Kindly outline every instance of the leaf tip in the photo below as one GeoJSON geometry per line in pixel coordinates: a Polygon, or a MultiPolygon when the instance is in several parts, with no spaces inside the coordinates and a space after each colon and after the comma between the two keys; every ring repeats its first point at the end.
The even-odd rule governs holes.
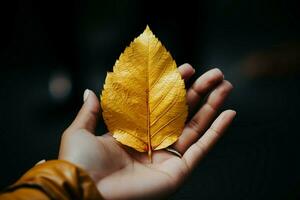
{"type": "Polygon", "coordinates": [[[154,35],[149,26],[150,25],[146,25],[146,29],[145,27],[144,33],[152,35],[154,35]]]}
{"type": "Polygon", "coordinates": [[[152,31],[151,30],[148,24],[147,23],[145,30],[146,30],[150,31],[148,30],[152,31]]]}

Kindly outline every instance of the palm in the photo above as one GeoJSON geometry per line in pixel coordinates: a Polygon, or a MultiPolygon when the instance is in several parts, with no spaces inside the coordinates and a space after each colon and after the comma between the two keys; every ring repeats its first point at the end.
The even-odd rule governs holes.
{"type": "MultiPolygon", "coordinates": [[[[113,137],[108,134],[104,136],[98,137],[98,141],[94,147],[98,153],[94,154],[97,164],[92,166],[98,166],[98,169],[91,169],[89,173],[97,173],[97,180],[95,180],[100,191],[103,196],[108,199],[123,198],[131,198],[144,195],[148,193],[146,196],[153,198],[155,197],[150,194],[160,194],[160,196],[170,190],[171,186],[173,191],[187,172],[187,169],[184,163],[181,159],[165,151],[155,151],[153,154],[153,160],[150,164],[148,156],[146,153],[140,153],[130,148],[119,144],[113,137]],[[128,191],[132,191],[129,196],[128,191]],[[139,188],[146,188],[142,190],[139,188]]],[[[90,149],[92,143],[85,139],[86,144],[90,149]]],[[[91,137],[96,137],[90,133],[91,140],[96,141],[91,137]]]]}
{"type": "MultiPolygon", "coordinates": [[[[178,187],[218,139],[231,122],[236,112],[228,110],[219,115],[216,120],[212,123],[216,115],[218,109],[222,104],[232,88],[230,83],[223,80],[223,76],[221,72],[217,70],[211,70],[201,76],[187,92],[187,99],[190,109],[194,107],[200,99],[210,92],[206,101],[184,129],[182,134],[173,146],[173,148],[182,153],[182,159],[164,150],[154,151],[152,157],[153,161],[150,163],[147,153],[141,153],[118,143],[109,133],[99,137],[92,134],[94,132],[99,111],[99,103],[94,93],[91,93],[85,103],[78,115],[70,127],[64,133],[62,140],[59,158],[73,162],[87,171],[96,183],[99,190],[105,199],[131,199],[160,198],[170,194],[178,187]]],[[[181,75],[186,79],[190,77],[182,66],[181,68],[181,75]]]]}

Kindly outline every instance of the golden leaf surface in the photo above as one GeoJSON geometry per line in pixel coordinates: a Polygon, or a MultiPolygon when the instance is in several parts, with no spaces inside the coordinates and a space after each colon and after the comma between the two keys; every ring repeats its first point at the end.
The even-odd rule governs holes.
{"type": "Polygon", "coordinates": [[[116,140],[141,152],[148,152],[150,157],[153,150],[158,150],[168,147],[176,141],[180,135],[184,126],[187,115],[186,94],[185,86],[175,62],[170,54],[161,43],[153,34],[148,25],[143,33],[132,42],[119,57],[113,68],[113,73],[108,71],[101,97],[101,104],[103,112],[103,118],[110,132],[116,140]]]}

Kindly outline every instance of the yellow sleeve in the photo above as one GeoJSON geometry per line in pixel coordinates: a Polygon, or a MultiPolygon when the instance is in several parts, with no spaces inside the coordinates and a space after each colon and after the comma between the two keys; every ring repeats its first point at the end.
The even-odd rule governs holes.
{"type": "Polygon", "coordinates": [[[40,200],[57,199],[61,200],[78,199],[102,199],[102,198],[92,179],[89,176],[84,170],[66,161],[58,160],[53,160],[37,165],[25,173],[17,182],[6,189],[0,194],[0,200],[9,200],[13,199],[24,200],[30,199],[31,200],[39,199],[40,200]]]}

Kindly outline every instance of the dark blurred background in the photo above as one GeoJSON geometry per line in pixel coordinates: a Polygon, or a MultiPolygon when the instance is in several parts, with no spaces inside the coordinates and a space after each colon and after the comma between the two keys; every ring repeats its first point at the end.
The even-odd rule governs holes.
{"type": "MultiPolygon", "coordinates": [[[[89,88],[99,94],[107,71],[111,70],[115,61],[131,40],[142,32],[147,24],[172,54],[178,65],[187,62],[191,63],[196,69],[198,75],[213,67],[219,67],[225,74],[225,78],[231,81],[236,88],[224,107],[237,110],[237,118],[224,137],[202,162],[186,183],[171,199],[298,199],[300,195],[300,154],[299,110],[300,90],[299,86],[300,56],[300,45],[299,8],[294,0],[214,0],[192,1],[102,1],[98,0],[76,1],[54,1],[13,0],[1,2],[0,11],[1,28],[0,79],[0,189],[12,183],[21,175],[41,159],[53,159],[57,157],[61,134],[74,118],[82,103],[82,94],[85,88],[89,88]]],[[[105,126],[101,121],[97,133],[101,135],[105,130],[105,126]]]]}

